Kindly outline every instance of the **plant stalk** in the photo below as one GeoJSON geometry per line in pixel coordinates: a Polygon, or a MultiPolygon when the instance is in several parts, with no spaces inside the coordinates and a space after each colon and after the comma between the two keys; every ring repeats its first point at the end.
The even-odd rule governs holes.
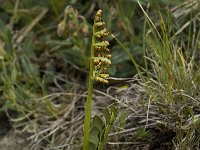
{"type": "Polygon", "coordinates": [[[95,34],[94,36],[95,30],[95,26],[93,26],[93,30],[92,43],[91,47],[90,62],[90,70],[89,77],[88,94],[86,104],[85,110],[84,125],[84,137],[83,150],[89,150],[89,144],[90,132],[90,128],[91,112],[92,102],[93,86],[93,79],[94,63],[94,44],[96,41],[95,34]]]}

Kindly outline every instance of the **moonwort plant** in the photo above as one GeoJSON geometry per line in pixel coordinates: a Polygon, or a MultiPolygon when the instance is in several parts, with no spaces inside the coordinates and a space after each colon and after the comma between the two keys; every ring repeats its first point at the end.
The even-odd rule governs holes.
{"type": "MultiPolygon", "coordinates": [[[[105,26],[105,22],[102,21],[102,10],[98,10],[95,17],[94,21],[93,30],[90,59],[90,70],[89,77],[88,94],[85,111],[84,126],[84,137],[83,150],[90,150],[89,146],[90,142],[90,131],[91,111],[92,103],[93,85],[93,81],[95,80],[102,83],[108,83],[109,73],[108,75],[107,70],[111,62],[110,57],[111,59],[111,54],[109,54],[110,51],[108,47],[109,43],[106,39],[106,38],[109,34],[106,29],[105,26]]],[[[95,117],[94,122],[99,122],[95,125],[97,126],[101,126],[99,129],[101,130],[103,127],[104,131],[101,135],[103,137],[100,139],[98,139],[102,141],[96,145],[94,146],[96,147],[100,147],[97,149],[102,149],[103,145],[102,146],[103,141],[105,141],[107,135],[108,134],[104,132],[106,131],[108,132],[108,130],[113,123],[117,115],[116,114],[118,113],[111,113],[113,112],[117,112],[117,109],[113,109],[113,111],[110,111],[106,109],[107,115],[109,119],[106,120],[107,124],[103,125],[102,121],[100,117],[95,117]]],[[[99,130],[95,133],[99,134],[99,130]]]]}

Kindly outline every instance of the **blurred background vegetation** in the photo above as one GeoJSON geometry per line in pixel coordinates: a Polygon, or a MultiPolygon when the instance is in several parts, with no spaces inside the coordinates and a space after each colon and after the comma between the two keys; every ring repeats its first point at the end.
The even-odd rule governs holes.
{"type": "MultiPolygon", "coordinates": [[[[108,30],[118,38],[128,49],[146,76],[154,74],[153,78],[163,82],[172,82],[158,74],[160,72],[155,67],[161,65],[160,60],[161,53],[166,47],[159,46],[160,41],[156,37],[147,38],[147,36],[153,32],[153,28],[138,4],[137,0],[47,0],[0,0],[0,42],[0,90],[1,94],[0,101],[0,136],[4,136],[12,128],[18,133],[26,136],[31,143],[29,149],[35,149],[50,148],[71,143],[78,145],[81,138],[84,105],[87,88],[87,79],[89,67],[89,57],[93,20],[95,13],[99,8],[103,10],[103,16],[108,30]],[[56,27],[64,18],[64,11],[67,6],[72,6],[74,13],[69,12],[66,22],[67,26],[64,35],[60,37],[56,27]],[[151,63],[157,64],[153,67],[151,63]],[[74,119],[76,123],[72,126],[74,119]],[[75,133],[70,133],[69,129],[75,133]]],[[[169,39],[165,38],[165,44],[171,44],[177,49],[181,49],[181,55],[179,59],[181,63],[176,62],[173,66],[171,62],[167,67],[172,68],[175,64],[179,67],[185,67],[182,62],[192,62],[196,71],[195,79],[200,82],[198,66],[199,64],[199,53],[200,45],[199,36],[200,6],[198,0],[140,0],[141,4],[159,32],[162,37],[170,37],[169,39]]],[[[138,73],[126,54],[122,51],[120,46],[112,39],[110,39],[110,47],[112,54],[112,64],[109,72],[111,77],[120,78],[131,78],[138,73]]],[[[186,77],[181,75],[188,72],[181,72],[179,70],[177,79],[181,89],[188,90],[187,95],[193,90],[191,80],[187,80],[184,85],[181,84],[186,77]]],[[[137,132],[139,138],[148,135],[142,129],[137,132]]],[[[121,84],[119,80],[114,80],[109,84],[116,87],[121,84]]],[[[96,108],[101,109],[112,102],[106,102],[98,106],[96,103],[96,108]]],[[[172,52],[171,54],[166,53],[163,55],[167,55],[166,60],[172,62],[169,57],[176,54],[172,52]]],[[[104,86],[95,85],[104,92],[109,85],[104,86]]],[[[176,76],[177,70],[173,70],[172,75],[176,76]]],[[[120,149],[120,146],[113,149],[120,149]]],[[[128,83],[123,83],[126,87],[128,83]]],[[[195,95],[198,95],[197,90],[195,95]]]]}

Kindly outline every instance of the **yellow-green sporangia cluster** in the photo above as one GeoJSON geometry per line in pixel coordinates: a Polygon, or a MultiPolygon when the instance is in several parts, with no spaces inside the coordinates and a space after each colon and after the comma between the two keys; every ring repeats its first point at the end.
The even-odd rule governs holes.
{"type": "Polygon", "coordinates": [[[93,35],[95,39],[95,43],[93,44],[94,48],[94,67],[93,78],[97,81],[104,83],[108,83],[109,73],[108,75],[107,71],[111,63],[111,59],[110,61],[111,56],[110,51],[108,47],[109,43],[106,39],[106,38],[109,34],[106,29],[105,26],[105,22],[102,21],[102,10],[99,10],[95,16],[94,25],[93,29],[94,28],[93,35]]]}

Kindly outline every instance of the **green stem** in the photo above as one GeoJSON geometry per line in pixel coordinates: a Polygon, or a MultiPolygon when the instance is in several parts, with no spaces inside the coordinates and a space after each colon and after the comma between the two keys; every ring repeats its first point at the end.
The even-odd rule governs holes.
{"type": "Polygon", "coordinates": [[[94,45],[96,41],[94,33],[95,33],[95,26],[93,26],[93,30],[92,43],[91,48],[90,65],[89,82],[88,91],[88,95],[86,103],[85,113],[84,124],[84,137],[83,150],[89,150],[89,146],[90,130],[90,126],[91,110],[92,102],[93,86],[93,77],[94,63],[94,59],[93,61],[94,55],[94,45]]]}

